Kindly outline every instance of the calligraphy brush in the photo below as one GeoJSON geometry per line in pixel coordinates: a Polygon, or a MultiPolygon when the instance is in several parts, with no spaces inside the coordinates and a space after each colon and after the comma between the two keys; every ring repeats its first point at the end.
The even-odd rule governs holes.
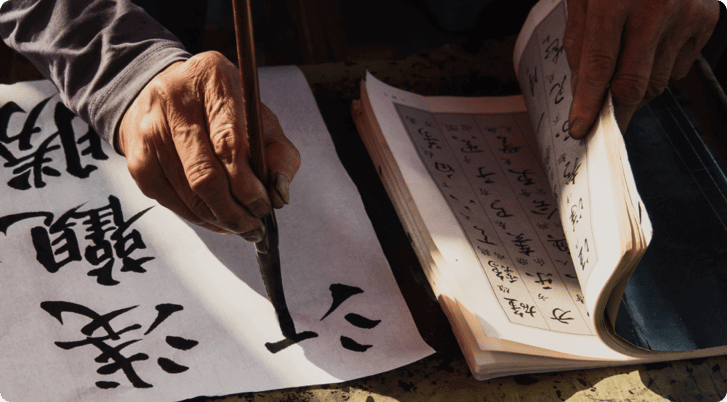
{"type": "MultiPolygon", "coordinates": [[[[255,55],[255,49],[250,0],[232,0],[238,60],[238,64],[243,97],[245,123],[249,140],[251,167],[258,178],[268,189],[268,174],[265,159],[259,88],[255,55]]],[[[275,310],[282,333],[287,339],[295,338],[294,324],[286,303],[283,289],[278,242],[278,230],[274,210],[264,218],[265,232],[263,240],[255,244],[258,263],[266,290],[275,310]]]]}

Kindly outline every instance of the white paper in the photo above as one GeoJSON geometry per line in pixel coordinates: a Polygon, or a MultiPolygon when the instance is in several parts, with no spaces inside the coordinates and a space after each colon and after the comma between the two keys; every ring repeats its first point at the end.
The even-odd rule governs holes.
{"type": "MultiPolygon", "coordinates": [[[[398,289],[355,188],[340,163],[312,95],[302,74],[295,68],[261,69],[260,82],[263,101],[277,114],[284,130],[301,152],[303,164],[291,187],[291,204],[277,213],[286,299],[298,332],[311,331],[318,335],[272,354],[265,344],[284,340],[261,280],[253,247],[236,236],[222,236],[192,226],[141,194],[126,170],[125,160],[103,142],[104,160],[85,152],[90,143],[81,139],[88,129],[77,117],[71,121],[75,137],[64,145],[54,120],[58,96],[52,96],[40,111],[28,149],[22,149],[18,136],[35,105],[56,91],[48,81],[0,86],[0,108],[13,100],[21,110],[9,114],[8,138],[0,138],[0,218],[26,213],[14,221],[5,220],[6,234],[0,233],[0,391],[8,401],[173,400],[343,381],[386,371],[415,361],[433,353],[420,337],[398,289]],[[108,216],[99,239],[87,238],[94,209],[108,216]],[[87,273],[110,262],[114,285],[98,284],[99,277],[87,273]],[[21,158],[36,153],[55,132],[59,134],[46,143],[45,163],[22,167],[33,160],[21,158]],[[145,272],[121,271],[123,256],[137,260],[145,272]],[[333,288],[350,296],[330,312],[333,288]],[[48,238],[56,255],[36,253],[48,238]],[[119,234],[116,229],[151,206],[119,234]],[[68,252],[78,251],[77,258],[66,264],[53,264],[73,255],[68,252]],[[90,323],[104,321],[111,327],[85,328],[90,323]],[[367,329],[351,313],[370,320],[367,329]],[[72,162],[75,151],[82,154],[75,170],[72,162]],[[97,167],[84,178],[80,168],[97,167]],[[110,245],[111,258],[102,250],[110,245]],[[100,349],[108,349],[109,360],[100,349]]],[[[0,112],[0,136],[4,121],[0,112]]]]}

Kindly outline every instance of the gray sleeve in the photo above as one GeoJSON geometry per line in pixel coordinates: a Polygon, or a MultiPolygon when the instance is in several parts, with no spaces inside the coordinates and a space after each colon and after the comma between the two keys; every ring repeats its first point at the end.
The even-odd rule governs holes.
{"type": "Polygon", "coordinates": [[[55,84],[65,105],[89,124],[105,139],[112,144],[124,113],[144,86],[157,74],[174,62],[191,58],[178,39],[129,0],[9,0],[0,6],[0,36],[7,45],[25,56],[47,77],[55,84]]]}

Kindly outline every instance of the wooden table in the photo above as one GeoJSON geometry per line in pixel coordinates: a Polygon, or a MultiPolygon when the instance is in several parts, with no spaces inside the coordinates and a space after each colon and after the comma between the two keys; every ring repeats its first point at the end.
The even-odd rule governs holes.
{"type": "MultiPolygon", "coordinates": [[[[511,62],[512,39],[504,41],[492,41],[486,44],[487,54],[471,55],[456,47],[445,47],[399,60],[386,60],[352,63],[346,62],[301,66],[312,88],[345,167],[360,188],[365,188],[362,197],[398,282],[423,337],[437,352],[428,358],[396,370],[362,379],[342,383],[221,397],[214,396],[193,398],[192,401],[326,401],[331,400],[372,402],[397,401],[650,401],[721,401],[727,394],[727,356],[627,367],[515,376],[481,382],[472,378],[447,322],[399,225],[393,223],[395,215],[356,132],[350,113],[351,100],[358,98],[358,84],[367,69],[389,84],[426,95],[502,95],[519,93],[511,62]]],[[[716,148],[727,149],[716,134],[725,126],[718,113],[710,115],[712,101],[692,96],[688,101],[702,120],[697,123],[716,148]]],[[[23,60],[12,58],[0,48],[0,83],[36,78],[27,68],[23,60]]],[[[703,78],[693,72],[688,89],[703,84],[703,78]]]]}

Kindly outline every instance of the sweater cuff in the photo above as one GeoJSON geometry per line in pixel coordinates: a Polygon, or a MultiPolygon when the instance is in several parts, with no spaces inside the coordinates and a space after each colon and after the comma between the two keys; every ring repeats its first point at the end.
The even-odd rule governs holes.
{"type": "Polygon", "coordinates": [[[145,52],[137,57],[116,76],[112,83],[101,92],[90,107],[90,125],[95,128],[99,135],[115,147],[115,140],[119,126],[126,112],[138,95],[155,76],[177,61],[185,61],[192,55],[181,48],[179,43],[172,41],[161,41],[148,48],[145,52]]]}

